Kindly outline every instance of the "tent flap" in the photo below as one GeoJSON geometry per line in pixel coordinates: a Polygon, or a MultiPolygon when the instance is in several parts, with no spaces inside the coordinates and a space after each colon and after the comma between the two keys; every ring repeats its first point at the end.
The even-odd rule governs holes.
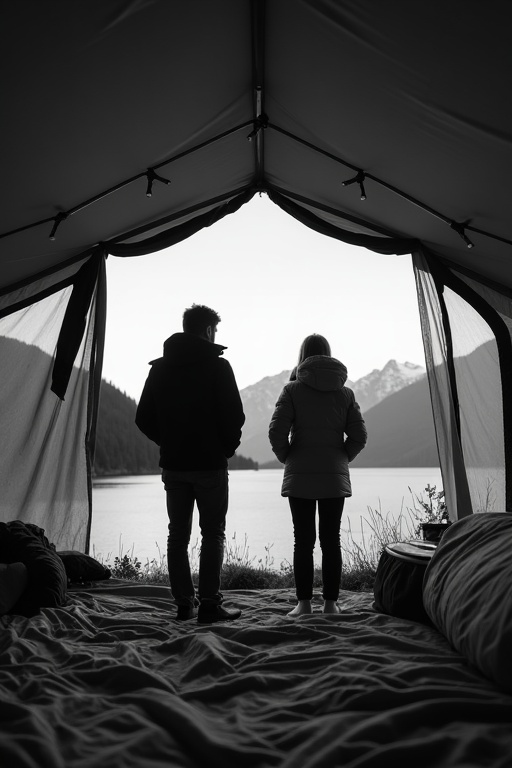
{"type": "Polygon", "coordinates": [[[17,519],[33,523],[44,529],[57,549],[87,551],[92,505],[90,474],[91,470],[91,445],[99,391],[98,373],[101,369],[101,355],[104,337],[105,295],[104,286],[104,258],[86,268],[87,295],[90,299],[90,306],[85,301],[80,308],[77,327],[71,326],[73,349],[78,345],[70,371],[69,364],[72,354],[65,348],[63,358],[68,376],[65,402],[51,390],[57,342],[60,335],[62,344],[69,332],[61,333],[65,316],[71,319],[70,306],[73,288],[69,285],[52,292],[27,306],[0,319],[0,402],[0,431],[3,437],[2,461],[0,465],[0,486],[2,490],[2,520],[7,521],[17,519]]]}
{"type": "Polygon", "coordinates": [[[55,360],[53,368],[51,389],[61,400],[65,400],[65,395],[74,363],[84,335],[87,319],[98,278],[98,272],[104,258],[102,253],[98,252],[95,256],[91,257],[80,269],[74,277],[72,291],[63,320],[57,343],[55,360]]]}

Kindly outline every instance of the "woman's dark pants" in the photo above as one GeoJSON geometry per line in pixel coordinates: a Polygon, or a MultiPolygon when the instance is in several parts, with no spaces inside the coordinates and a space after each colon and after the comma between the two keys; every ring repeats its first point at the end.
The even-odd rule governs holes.
{"type": "Polygon", "coordinates": [[[340,527],[345,498],[308,499],[293,497],[289,497],[294,529],[294,554],[293,561],[297,600],[311,600],[313,593],[314,561],[313,554],[316,538],[315,520],[316,516],[316,505],[318,505],[320,547],[322,551],[323,600],[338,600],[342,566],[340,540],[340,527]]]}

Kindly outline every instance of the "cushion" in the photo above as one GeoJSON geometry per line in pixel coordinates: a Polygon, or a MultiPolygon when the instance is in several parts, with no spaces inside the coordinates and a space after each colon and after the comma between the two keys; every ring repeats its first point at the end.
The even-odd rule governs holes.
{"type": "Polygon", "coordinates": [[[501,688],[512,694],[512,515],[508,513],[480,513],[470,515],[456,522],[446,531],[427,568],[423,588],[423,602],[427,613],[436,627],[467,660],[501,688]]]}
{"type": "Polygon", "coordinates": [[[0,563],[0,616],[4,615],[10,611],[12,607],[16,604],[26,589],[28,582],[28,573],[24,564],[20,562],[16,562],[11,564],[0,563]]]}
{"type": "Polygon", "coordinates": [[[78,551],[58,551],[57,553],[63,562],[67,577],[70,583],[82,583],[90,581],[96,581],[109,579],[111,575],[110,570],[93,557],[78,551]]]}
{"type": "Polygon", "coordinates": [[[67,600],[67,577],[63,563],[46,537],[43,530],[37,526],[17,520],[4,524],[5,528],[1,530],[2,538],[8,541],[8,555],[7,563],[22,562],[26,567],[28,574],[28,585],[20,599],[12,608],[10,612],[28,616],[34,615],[42,607],[57,607],[65,604],[67,600]]]}

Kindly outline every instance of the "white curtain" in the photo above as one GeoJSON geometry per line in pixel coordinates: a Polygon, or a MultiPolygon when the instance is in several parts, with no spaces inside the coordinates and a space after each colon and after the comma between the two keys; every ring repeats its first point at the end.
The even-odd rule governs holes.
{"type": "MultiPolygon", "coordinates": [[[[2,437],[2,459],[0,463],[0,487],[2,491],[0,519],[5,522],[16,519],[39,525],[58,550],[71,549],[87,551],[91,516],[90,445],[91,418],[94,408],[92,393],[91,364],[95,355],[98,284],[94,292],[86,320],[86,327],[72,371],[64,401],[51,391],[53,367],[57,342],[73,285],[67,286],[0,318],[0,433],[2,437]]],[[[0,297],[0,308],[4,313],[26,301],[27,290],[18,290],[0,297]]],[[[46,289],[52,291],[59,282],[54,275],[38,281],[39,295],[44,295],[46,289]]]]}
{"type": "Polygon", "coordinates": [[[452,268],[438,267],[421,252],[415,252],[413,258],[428,374],[443,482],[449,511],[453,520],[474,512],[491,512],[511,511],[510,488],[510,451],[506,444],[509,427],[507,371],[512,367],[510,334],[512,310],[512,302],[502,293],[472,280],[452,268]]]}

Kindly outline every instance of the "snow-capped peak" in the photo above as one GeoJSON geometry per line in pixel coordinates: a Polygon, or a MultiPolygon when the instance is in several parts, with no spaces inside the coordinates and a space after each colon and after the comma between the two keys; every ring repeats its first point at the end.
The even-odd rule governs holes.
{"type": "Polygon", "coordinates": [[[391,358],[381,370],[375,369],[370,373],[356,381],[353,386],[356,398],[362,410],[366,411],[388,396],[408,385],[425,375],[425,369],[411,362],[399,363],[391,358]]]}

